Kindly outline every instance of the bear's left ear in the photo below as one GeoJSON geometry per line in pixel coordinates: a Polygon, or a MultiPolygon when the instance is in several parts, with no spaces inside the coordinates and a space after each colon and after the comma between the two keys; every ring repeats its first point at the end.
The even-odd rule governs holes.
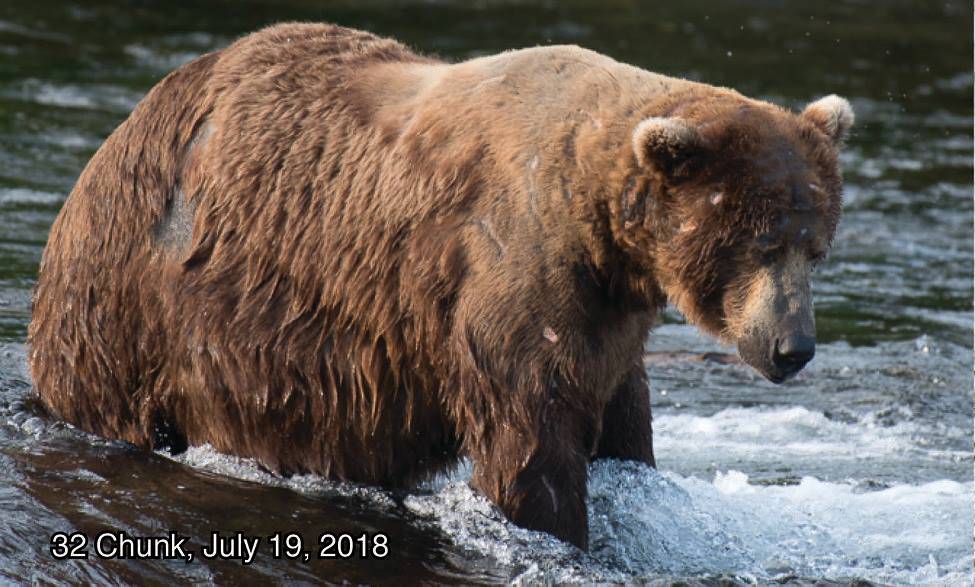
{"type": "Polygon", "coordinates": [[[703,142],[696,128],[680,118],[650,117],[640,122],[633,131],[632,142],[637,162],[641,167],[656,167],[668,175],[672,174],[680,164],[702,150],[703,142]]]}
{"type": "Polygon", "coordinates": [[[855,118],[852,108],[847,100],[835,95],[830,95],[809,104],[803,111],[801,116],[815,125],[836,144],[841,143],[846,138],[855,118]]]}

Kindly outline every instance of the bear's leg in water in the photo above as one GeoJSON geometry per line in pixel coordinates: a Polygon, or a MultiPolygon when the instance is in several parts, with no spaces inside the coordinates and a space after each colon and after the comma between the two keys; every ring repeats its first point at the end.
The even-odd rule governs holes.
{"type": "Polygon", "coordinates": [[[480,454],[472,454],[475,468],[471,484],[495,503],[512,522],[527,529],[546,532],[586,550],[588,545],[588,525],[586,504],[588,464],[598,423],[598,416],[553,399],[536,411],[531,430],[522,430],[508,423],[495,423],[498,434],[480,454]]]}
{"type": "Polygon", "coordinates": [[[652,444],[651,410],[647,376],[643,365],[637,363],[614,392],[614,396],[607,405],[603,414],[603,422],[595,458],[612,458],[624,460],[632,460],[655,466],[652,444]]]}

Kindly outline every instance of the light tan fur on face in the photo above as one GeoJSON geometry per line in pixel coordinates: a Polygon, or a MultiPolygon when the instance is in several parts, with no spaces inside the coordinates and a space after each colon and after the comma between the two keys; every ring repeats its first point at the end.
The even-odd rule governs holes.
{"type": "Polygon", "coordinates": [[[807,258],[799,251],[791,250],[781,264],[761,269],[753,279],[741,307],[729,313],[726,330],[722,336],[734,341],[755,330],[774,332],[779,323],[789,320],[795,320],[796,326],[807,332],[813,333],[813,304],[811,296],[810,279],[811,266],[807,258]]]}

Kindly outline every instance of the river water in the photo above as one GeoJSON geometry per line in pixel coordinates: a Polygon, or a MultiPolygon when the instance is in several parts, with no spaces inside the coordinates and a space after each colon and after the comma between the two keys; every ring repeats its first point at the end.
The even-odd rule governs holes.
{"type": "Polygon", "coordinates": [[[641,7],[636,2],[332,2],[251,0],[231,3],[145,2],[6,0],[0,5],[0,582],[168,584],[190,581],[236,584],[271,580],[295,582],[440,583],[674,580],[683,577],[699,583],[868,579],[879,583],[970,585],[973,547],[972,381],[972,5],[959,1],[725,2],[694,0],[641,7]],[[550,538],[513,527],[466,487],[467,466],[412,492],[397,494],[309,477],[276,478],[252,463],[198,447],[176,456],[139,451],[40,417],[31,400],[24,345],[37,266],[50,224],[86,161],[147,90],[170,69],[262,25],[285,19],[328,20],[396,37],[425,52],[460,59],[510,48],[553,43],[577,43],[650,70],[706,81],[795,108],[826,93],[845,95],[856,108],[858,125],[842,158],[847,180],[844,215],[833,252],[814,278],[820,346],[814,362],[793,381],[774,387],[741,365],[698,359],[702,352],[726,352],[670,313],[648,343],[658,471],[621,463],[596,463],[590,477],[591,551],[585,555],[550,538]],[[121,531],[140,536],[179,532],[199,549],[214,531],[262,536],[294,532],[315,547],[320,533],[384,533],[390,542],[386,558],[299,561],[273,559],[266,541],[252,563],[220,561],[53,560],[49,544],[53,532],[121,531]]]}

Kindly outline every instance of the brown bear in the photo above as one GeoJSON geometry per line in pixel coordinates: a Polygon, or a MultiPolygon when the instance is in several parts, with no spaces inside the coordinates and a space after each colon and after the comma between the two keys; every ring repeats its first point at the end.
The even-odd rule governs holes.
{"type": "Polygon", "coordinates": [[[799,371],[815,350],[809,272],[828,251],[840,213],[841,183],[836,153],[854,118],[847,102],[832,95],[811,104],[799,115],[722,88],[657,75],[574,46],[537,47],[451,64],[418,55],[393,40],[328,24],[283,24],[266,29],[185,65],[161,81],[94,155],[59,214],[42,259],[29,336],[31,369],[40,398],[53,414],[94,433],[151,448],[209,444],[219,451],[248,456],[283,474],[309,472],[340,480],[404,488],[469,456],[475,466],[471,483],[517,524],[587,547],[586,480],[591,458],[633,459],[653,466],[649,393],[641,356],[649,330],[668,300],[698,327],[738,347],[744,360],[775,382],[799,371]]]}

